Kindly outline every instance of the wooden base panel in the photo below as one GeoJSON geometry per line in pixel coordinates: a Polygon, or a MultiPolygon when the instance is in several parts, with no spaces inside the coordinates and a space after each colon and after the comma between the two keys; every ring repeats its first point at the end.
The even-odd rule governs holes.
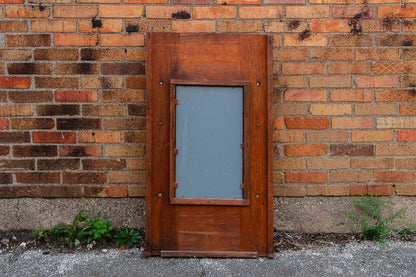
{"type": "Polygon", "coordinates": [[[201,257],[224,258],[258,258],[258,253],[256,252],[231,251],[186,251],[166,250],[162,250],[161,253],[161,257],[176,257],[180,258],[201,257]]]}

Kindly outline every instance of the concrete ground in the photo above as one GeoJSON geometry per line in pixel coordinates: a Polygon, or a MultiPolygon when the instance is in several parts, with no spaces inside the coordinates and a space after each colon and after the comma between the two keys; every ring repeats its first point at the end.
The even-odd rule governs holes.
{"type": "Polygon", "coordinates": [[[69,253],[49,253],[44,250],[32,250],[0,254],[0,276],[122,276],[367,276],[416,276],[416,243],[398,242],[390,243],[387,247],[370,241],[362,243],[352,243],[345,246],[335,246],[312,250],[288,251],[277,253],[275,259],[260,258],[256,259],[171,259],[155,257],[151,258],[144,258],[140,250],[130,250],[120,251],[116,250],[69,253]]]}

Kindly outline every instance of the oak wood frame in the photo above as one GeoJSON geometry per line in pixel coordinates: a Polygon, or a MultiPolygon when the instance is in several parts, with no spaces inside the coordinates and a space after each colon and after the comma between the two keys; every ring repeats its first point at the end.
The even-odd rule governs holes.
{"type": "Polygon", "coordinates": [[[249,98],[249,81],[235,81],[201,80],[197,81],[193,80],[184,80],[172,79],[170,82],[170,159],[170,186],[169,195],[171,204],[207,205],[229,205],[240,206],[249,205],[249,167],[249,132],[248,108],[249,98]],[[176,107],[177,103],[176,94],[176,85],[201,86],[209,86],[216,87],[220,86],[227,87],[243,87],[243,142],[242,146],[243,150],[242,163],[243,163],[242,190],[242,199],[211,199],[179,198],[174,197],[177,186],[175,175],[176,169],[176,159],[175,157],[177,153],[176,146],[176,107]]]}

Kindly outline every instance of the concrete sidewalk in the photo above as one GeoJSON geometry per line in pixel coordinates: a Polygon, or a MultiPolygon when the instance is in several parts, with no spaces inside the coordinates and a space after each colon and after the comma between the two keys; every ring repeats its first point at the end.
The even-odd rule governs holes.
{"type": "Polygon", "coordinates": [[[288,251],[277,253],[275,259],[260,258],[256,259],[188,259],[144,258],[139,250],[128,250],[124,251],[110,250],[104,253],[96,251],[77,253],[52,253],[45,255],[43,250],[21,252],[21,256],[14,253],[0,254],[0,276],[140,276],[416,276],[416,243],[396,242],[387,246],[381,246],[376,243],[364,242],[349,244],[345,246],[336,246],[312,250],[288,251]]]}

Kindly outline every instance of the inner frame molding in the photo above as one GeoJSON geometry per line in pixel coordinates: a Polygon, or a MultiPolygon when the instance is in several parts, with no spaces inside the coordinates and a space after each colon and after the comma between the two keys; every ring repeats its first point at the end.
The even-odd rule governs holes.
{"type": "MultiPolygon", "coordinates": [[[[211,81],[205,80],[199,81],[174,79],[170,81],[170,170],[170,204],[177,204],[204,205],[249,205],[249,162],[249,122],[248,117],[249,109],[248,109],[250,93],[249,92],[249,82],[236,80],[228,81],[211,81]],[[241,181],[238,185],[241,190],[241,199],[236,199],[221,197],[179,197],[175,194],[178,189],[177,176],[178,167],[177,166],[177,156],[179,155],[177,147],[177,108],[178,104],[177,93],[177,87],[182,87],[209,88],[213,89],[220,88],[242,88],[241,118],[242,124],[241,142],[237,146],[242,149],[241,161],[241,181]]],[[[194,185],[199,186],[196,182],[194,185]]],[[[229,184],[234,186],[237,184],[229,184]]],[[[207,94],[212,93],[207,91],[207,94]]],[[[203,163],[198,164],[202,166],[203,163]]]]}

